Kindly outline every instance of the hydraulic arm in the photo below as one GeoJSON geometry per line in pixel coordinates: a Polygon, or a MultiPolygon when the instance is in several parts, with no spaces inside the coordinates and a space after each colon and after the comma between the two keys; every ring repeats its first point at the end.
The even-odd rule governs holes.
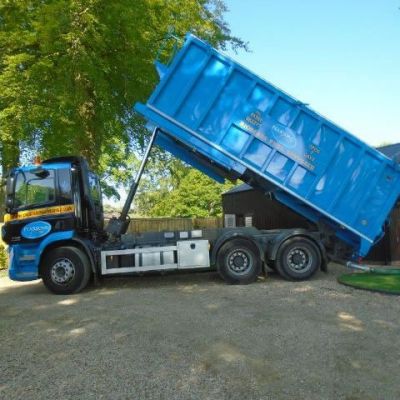
{"type": "Polygon", "coordinates": [[[130,220],[128,215],[131,207],[132,202],[137,191],[138,186],[149,156],[157,135],[159,129],[156,127],[153,131],[148,144],[142,160],[139,169],[131,186],[127,197],[120,215],[118,218],[112,218],[106,228],[106,230],[111,236],[115,238],[125,234],[128,228],[130,220]]]}

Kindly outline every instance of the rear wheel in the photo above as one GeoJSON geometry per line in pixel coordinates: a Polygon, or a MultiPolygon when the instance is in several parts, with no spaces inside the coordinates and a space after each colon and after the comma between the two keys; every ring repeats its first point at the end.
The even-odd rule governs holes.
{"type": "Polygon", "coordinates": [[[90,266],[88,258],[84,252],[78,248],[70,246],[66,246],[51,250],[50,252],[46,254],[42,262],[41,274],[44,285],[52,292],[56,294],[68,294],[77,293],[86,287],[90,278],[91,272],[90,266]]]}
{"type": "Polygon", "coordinates": [[[288,240],[282,244],[278,251],[275,265],[278,272],[283,278],[296,281],[305,280],[314,275],[321,266],[321,254],[316,244],[306,238],[300,237],[298,238],[293,238],[288,240]]]}
{"type": "Polygon", "coordinates": [[[231,284],[248,284],[254,282],[260,274],[262,269],[262,264],[259,255],[259,253],[255,245],[244,239],[234,239],[224,244],[218,252],[217,263],[218,271],[221,277],[227,282],[231,284]]]}

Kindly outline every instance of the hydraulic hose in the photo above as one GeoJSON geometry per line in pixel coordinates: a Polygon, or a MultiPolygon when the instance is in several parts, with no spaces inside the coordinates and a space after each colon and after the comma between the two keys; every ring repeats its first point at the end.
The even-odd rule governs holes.
{"type": "Polygon", "coordinates": [[[360,270],[366,272],[383,275],[400,275],[400,269],[398,268],[378,268],[366,265],[364,265],[356,264],[352,262],[348,262],[347,261],[346,266],[351,269],[360,270]]]}

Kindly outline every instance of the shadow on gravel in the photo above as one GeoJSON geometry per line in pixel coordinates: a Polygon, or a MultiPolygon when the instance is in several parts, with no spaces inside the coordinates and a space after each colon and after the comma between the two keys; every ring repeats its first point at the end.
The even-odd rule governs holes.
{"type": "MultiPolygon", "coordinates": [[[[231,286],[222,279],[216,271],[204,271],[200,272],[180,271],[178,272],[171,272],[162,274],[155,272],[147,273],[144,275],[119,276],[102,278],[98,286],[91,285],[91,289],[96,288],[115,289],[130,288],[143,289],[166,288],[180,288],[185,287],[187,288],[191,286],[205,289],[209,287],[221,286],[226,287],[231,286]]],[[[276,281],[282,281],[278,274],[273,272],[268,274],[267,279],[262,274],[257,281],[248,286],[256,285],[267,280],[276,281]]],[[[242,284],[238,286],[244,287],[242,284]]]]}
{"type": "MultiPolygon", "coordinates": [[[[200,272],[181,271],[179,272],[171,272],[162,274],[155,272],[150,272],[143,275],[131,275],[107,277],[101,278],[98,288],[116,289],[133,287],[134,288],[147,289],[161,287],[174,287],[180,285],[192,285],[207,286],[211,284],[214,285],[224,285],[225,283],[219,276],[217,272],[204,271],[200,272]]],[[[94,285],[91,286],[93,289],[94,285]]]]}
{"type": "Polygon", "coordinates": [[[39,296],[53,296],[56,298],[76,298],[90,294],[100,293],[103,291],[116,291],[129,288],[136,289],[171,288],[190,285],[200,287],[206,287],[210,285],[227,285],[219,276],[217,272],[206,271],[193,273],[186,271],[184,272],[179,272],[163,274],[153,272],[142,275],[136,275],[114,276],[101,278],[97,284],[91,282],[85,290],[78,294],[66,296],[67,295],[54,295],[45,288],[41,280],[21,283],[9,284],[0,287],[0,305],[2,297],[8,297],[11,295],[18,297],[22,295],[39,296]]]}
{"type": "MultiPolygon", "coordinates": [[[[95,293],[104,289],[114,290],[131,288],[140,289],[146,289],[175,287],[193,285],[200,287],[220,285],[226,286],[228,284],[222,280],[216,271],[207,271],[198,272],[184,271],[163,273],[153,272],[149,272],[142,275],[109,276],[100,278],[97,284],[91,282],[85,290],[78,294],[71,296],[75,297],[81,294],[95,293]]],[[[45,294],[52,295],[44,286],[41,280],[31,282],[17,283],[10,285],[0,286],[0,298],[5,295],[12,293],[16,295],[25,293],[32,295],[43,295],[45,294]]],[[[268,272],[268,280],[278,281],[283,280],[274,272],[268,272]]],[[[260,276],[258,281],[254,283],[265,282],[265,277],[260,276]]],[[[72,297],[60,295],[55,297],[72,297]]]]}

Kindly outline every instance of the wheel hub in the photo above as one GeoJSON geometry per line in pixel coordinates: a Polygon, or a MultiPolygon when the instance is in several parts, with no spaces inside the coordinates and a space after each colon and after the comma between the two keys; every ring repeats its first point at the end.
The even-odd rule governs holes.
{"type": "Polygon", "coordinates": [[[228,265],[231,271],[235,273],[242,273],[246,272],[251,265],[251,263],[250,259],[248,255],[245,251],[241,250],[234,250],[228,257],[228,265]]]}
{"type": "Polygon", "coordinates": [[[288,264],[293,270],[297,271],[301,271],[307,269],[311,264],[312,259],[311,258],[309,254],[303,249],[296,248],[291,250],[288,254],[287,258],[288,264]]]}
{"type": "Polygon", "coordinates": [[[75,267],[71,260],[67,259],[68,258],[64,258],[56,261],[56,263],[52,266],[51,271],[51,278],[55,283],[60,284],[65,284],[71,281],[75,274],[75,267]]]}

